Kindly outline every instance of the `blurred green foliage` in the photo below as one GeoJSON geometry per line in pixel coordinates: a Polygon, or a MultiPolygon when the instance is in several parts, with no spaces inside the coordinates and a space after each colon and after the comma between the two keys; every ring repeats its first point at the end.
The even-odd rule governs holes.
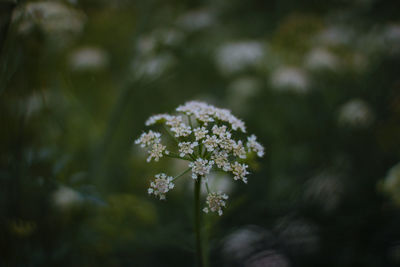
{"type": "MultiPolygon", "coordinates": [[[[224,253],[231,233],[248,225],[256,225],[269,233],[274,245],[261,245],[284,256],[285,261],[273,266],[393,266],[400,265],[400,244],[399,177],[396,167],[400,160],[400,39],[399,2],[378,0],[330,1],[241,1],[237,0],[199,1],[131,1],[56,0],[52,1],[0,1],[0,213],[0,265],[5,266],[193,266],[192,190],[183,179],[165,202],[156,201],[145,194],[150,178],[163,169],[176,174],[185,168],[172,160],[163,160],[158,164],[144,164],[145,158],[132,142],[144,129],[144,119],[153,114],[170,111],[186,101],[197,99],[230,109],[247,123],[250,132],[254,132],[266,147],[267,155],[255,165],[247,186],[239,185],[230,188],[228,206],[222,218],[207,216],[205,223],[208,235],[211,266],[257,266],[246,260],[234,260],[224,253]]],[[[272,266],[271,259],[261,266],[272,266]]]]}

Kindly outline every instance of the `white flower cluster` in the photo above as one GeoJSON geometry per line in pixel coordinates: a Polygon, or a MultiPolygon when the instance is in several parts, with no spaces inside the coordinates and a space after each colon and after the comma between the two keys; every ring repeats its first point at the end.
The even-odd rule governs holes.
{"type": "MultiPolygon", "coordinates": [[[[240,180],[247,184],[248,166],[244,163],[250,153],[262,157],[264,153],[264,148],[256,139],[255,135],[247,136],[247,142],[237,139],[246,133],[245,123],[233,115],[229,110],[217,108],[202,102],[192,101],[180,106],[176,109],[177,114],[158,114],[150,117],[146,122],[147,126],[162,124],[165,131],[176,142],[176,149],[168,151],[165,145],[161,144],[161,133],[152,131],[142,134],[136,141],[141,147],[149,149],[148,161],[153,160],[158,161],[161,157],[166,156],[189,161],[187,170],[182,174],[174,178],[161,174],[157,176],[149,189],[149,193],[164,199],[167,192],[174,187],[172,181],[191,170],[191,176],[196,182],[203,181],[209,191],[207,176],[213,169],[218,169],[232,174],[234,180],[240,180]]],[[[209,192],[206,203],[208,207],[203,210],[206,212],[216,212],[220,215],[228,197],[224,194],[209,192]]]]}
{"type": "Polygon", "coordinates": [[[161,134],[157,132],[154,132],[150,130],[148,133],[143,133],[135,142],[135,144],[139,144],[142,148],[146,147],[149,148],[148,153],[149,153],[149,157],[147,158],[147,162],[149,162],[154,158],[155,161],[159,161],[159,160],[164,154],[166,155],[170,154],[168,150],[166,150],[166,146],[165,146],[160,143],[161,141],[160,136],[161,138],[161,134]]]}
{"type": "Polygon", "coordinates": [[[208,194],[206,202],[208,206],[203,209],[204,213],[208,213],[210,209],[213,212],[217,212],[220,216],[223,214],[222,207],[225,207],[226,203],[225,202],[228,198],[228,196],[219,192],[217,193],[213,192],[208,194]]]}
{"type": "Polygon", "coordinates": [[[164,173],[160,173],[160,174],[155,175],[156,179],[150,183],[150,188],[148,189],[148,193],[150,194],[154,194],[155,196],[159,196],[160,200],[164,200],[166,198],[165,195],[169,190],[174,188],[174,184],[172,183],[173,179],[173,177],[169,177],[165,174],[164,173]]]}

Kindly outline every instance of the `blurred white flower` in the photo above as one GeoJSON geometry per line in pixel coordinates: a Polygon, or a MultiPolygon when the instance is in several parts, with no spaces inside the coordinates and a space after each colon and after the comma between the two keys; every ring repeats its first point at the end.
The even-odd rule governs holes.
{"type": "Polygon", "coordinates": [[[166,29],[161,29],[155,32],[155,33],[161,44],[171,46],[175,46],[180,45],[184,37],[184,34],[180,31],[176,29],[172,28],[168,28],[166,29]]]}
{"type": "Polygon", "coordinates": [[[69,58],[69,64],[72,70],[79,71],[94,70],[98,70],[104,68],[108,63],[108,57],[107,53],[103,50],[97,47],[82,47],[72,52],[69,58]]]}
{"type": "Polygon", "coordinates": [[[85,20],[85,16],[80,12],[60,2],[52,1],[38,1],[34,2],[29,2],[22,6],[16,12],[13,19],[19,22],[19,33],[27,33],[31,31],[34,26],[38,26],[51,37],[54,37],[53,34],[77,34],[82,32],[85,20]]]}
{"type": "Polygon", "coordinates": [[[318,47],[316,47],[311,50],[306,56],[304,64],[308,69],[315,70],[325,69],[330,70],[335,70],[338,68],[339,62],[338,58],[335,55],[324,48],[318,47]]]}
{"type": "Polygon", "coordinates": [[[154,52],[157,45],[157,42],[155,36],[151,35],[147,35],[145,36],[141,36],[138,40],[136,44],[136,49],[140,56],[147,55],[152,55],[154,52]]]}
{"type": "Polygon", "coordinates": [[[390,169],[387,174],[383,181],[382,187],[383,191],[390,195],[396,203],[400,205],[400,162],[399,162],[390,169]]]}
{"type": "Polygon", "coordinates": [[[344,126],[363,127],[367,127],[373,122],[374,116],[372,111],[368,104],[364,101],[360,99],[354,99],[349,101],[340,107],[338,119],[340,124],[344,126]]]}
{"type": "Polygon", "coordinates": [[[278,90],[283,91],[292,91],[298,93],[306,93],[309,89],[309,81],[308,77],[304,71],[298,68],[292,67],[283,67],[278,69],[271,74],[271,82],[272,86],[278,90]]]}
{"type": "Polygon", "coordinates": [[[53,194],[52,198],[55,205],[61,208],[68,208],[76,205],[82,202],[83,198],[82,197],[78,192],[71,188],[66,186],[60,186],[53,194]]]}
{"type": "Polygon", "coordinates": [[[185,35],[180,31],[176,29],[172,28],[161,28],[153,31],[145,35],[139,37],[136,46],[136,50],[140,58],[141,57],[153,57],[157,54],[157,49],[161,46],[175,46],[180,45],[185,35]]]}
{"type": "Polygon", "coordinates": [[[264,153],[264,147],[258,142],[255,140],[257,139],[255,135],[252,135],[246,139],[248,140],[247,144],[247,147],[249,151],[249,152],[253,152],[257,153],[258,158],[259,157],[263,157],[264,153]]]}
{"type": "Polygon", "coordinates": [[[227,92],[227,101],[232,109],[236,112],[241,113],[245,113],[247,110],[249,105],[248,104],[249,98],[255,96],[259,90],[261,86],[260,81],[255,78],[251,77],[242,77],[233,81],[229,86],[227,92]]]}
{"type": "Polygon", "coordinates": [[[318,205],[326,212],[330,212],[334,210],[340,203],[343,193],[343,185],[338,176],[334,174],[328,172],[324,172],[312,178],[305,184],[304,196],[305,200],[310,201],[318,205]]]}
{"type": "Polygon", "coordinates": [[[167,53],[166,53],[150,57],[145,59],[135,60],[132,65],[132,70],[135,76],[139,78],[140,77],[144,77],[153,79],[157,78],[166,72],[170,68],[174,65],[174,60],[173,56],[167,53]]]}
{"type": "Polygon", "coordinates": [[[29,118],[38,114],[46,105],[46,99],[50,98],[48,91],[44,90],[40,90],[42,91],[35,92],[25,97],[20,99],[17,103],[18,103],[17,108],[18,106],[19,111],[26,114],[27,118],[29,118]]]}
{"type": "Polygon", "coordinates": [[[235,231],[226,237],[223,243],[222,251],[226,259],[230,262],[235,263],[239,263],[243,262],[252,255],[265,244],[271,241],[269,237],[262,228],[254,226],[247,226],[239,229],[235,231]]]}
{"type": "Polygon", "coordinates": [[[216,62],[218,67],[222,73],[229,74],[241,71],[247,68],[257,66],[263,61],[264,53],[263,45],[257,41],[239,41],[237,42],[233,42],[227,43],[223,45],[217,50],[216,55],[216,62]]]}
{"type": "Polygon", "coordinates": [[[392,42],[400,43],[400,24],[391,24],[393,25],[388,25],[385,30],[385,36],[387,41],[392,42]]]}
{"type": "Polygon", "coordinates": [[[315,39],[316,39],[317,43],[324,45],[330,46],[345,45],[350,43],[352,39],[353,35],[351,29],[344,29],[343,27],[335,25],[333,25],[328,27],[318,34],[315,39]]]}
{"type": "Polygon", "coordinates": [[[188,12],[180,16],[177,20],[177,24],[187,31],[197,31],[205,28],[212,25],[215,21],[215,17],[213,13],[210,11],[206,9],[201,9],[203,10],[197,10],[188,12]]]}
{"type": "Polygon", "coordinates": [[[396,54],[400,53],[400,24],[391,24],[393,25],[388,25],[384,30],[383,36],[385,47],[388,52],[392,54],[396,54]]]}
{"type": "Polygon", "coordinates": [[[249,259],[245,262],[244,267],[289,267],[291,266],[287,257],[277,251],[272,249],[267,249],[269,250],[264,250],[254,255],[249,259]]]}
{"type": "Polygon", "coordinates": [[[313,224],[311,222],[300,219],[293,220],[285,217],[279,220],[278,221],[275,227],[275,230],[278,234],[281,240],[283,240],[291,250],[297,253],[306,254],[311,254],[315,252],[319,247],[320,239],[318,235],[317,227],[313,224]]]}

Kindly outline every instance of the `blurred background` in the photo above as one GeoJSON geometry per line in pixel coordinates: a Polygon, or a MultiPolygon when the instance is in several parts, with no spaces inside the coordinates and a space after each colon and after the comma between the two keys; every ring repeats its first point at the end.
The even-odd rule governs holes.
{"type": "Polygon", "coordinates": [[[144,121],[152,114],[172,111],[187,100],[201,100],[230,110],[247,123],[248,131],[255,134],[266,149],[265,158],[251,164],[252,172],[248,185],[233,183],[231,177],[212,175],[210,182],[231,196],[223,217],[208,215],[203,222],[207,231],[210,266],[280,267],[295,266],[400,266],[400,2],[396,0],[335,0],[331,1],[259,0],[224,0],[202,1],[174,0],[112,0],[26,1],[0,0],[0,266],[194,266],[193,204],[190,178],[180,180],[165,202],[147,196],[150,177],[161,171],[176,175],[185,167],[173,159],[164,159],[158,164],[145,164],[145,154],[132,144],[145,128],[144,121]]]}

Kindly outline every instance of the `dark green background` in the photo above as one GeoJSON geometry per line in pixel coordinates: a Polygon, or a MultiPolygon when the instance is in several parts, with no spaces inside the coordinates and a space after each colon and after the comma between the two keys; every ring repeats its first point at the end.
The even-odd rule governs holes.
{"type": "Polygon", "coordinates": [[[361,0],[357,1],[231,0],[197,1],[162,0],[135,1],[121,0],[108,1],[78,0],[74,1],[50,1],[63,11],[52,18],[46,17],[46,11],[32,10],[32,1],[0,1],[0,128],[0,266],[194,266],[193,206],[189,175],[170,193],[166,202],[158,201],[146,194],[150,177],[162,171],[177,175],[175,163],[171,160],[148,164],[133,142],[145,128],[144,121],[152,114],[171,111],[188,100],[203,100],[220,107],[228,108],[246,122],[249,132],[254,133],[266,148],[266,155],[253,164],[248,186],[235,182],[223,217],[206,216],[211,266],[252,266],[247,259],[237,260],[223,253],[229,234],[252,225],[266,237],[253,251],[270,250],[282,260],[293,266],[400,266],[400,212],[395,199],[399,199],[400,189],[382,186],[389,170],[400,161],[400,1],[361,0]],[[255,64],[230,72],[220,68],[216,55],[223,44],[254,41],[264,50],[255,64]],[[276,89],[272,83],[275,71],[283,66],[295,66],[309,77],[305,94],[290,88],[276,89]],[[339,118],[341,106],[355,99],[361,99],[369,106],[370,121],[362,125],[341,122],[339,118]],[[303,61],[314,47],[323,48],[336,58],[336,66],[309,70],[303,61]],[[95,66],[74,67],[73,55],[83,47],[97,48],[103,61],[95,66]],[[252,81],[256,88],[232,90],[232,84],[243,78],[252,81]],[[54,200],[61,187],[74,201],[61,205],[54,200]],[[330,29],[340,32],[325,43],[317,38],[330,29]],[[162,64],[147,72],[142,70],[153,60],[161,60],[162,64]],[[205,16],[197,28],[190,27],[195,19],[193,12],[205,16]],[[165,39],[171,31],[175,34],[171,42],[165,39]]]}

